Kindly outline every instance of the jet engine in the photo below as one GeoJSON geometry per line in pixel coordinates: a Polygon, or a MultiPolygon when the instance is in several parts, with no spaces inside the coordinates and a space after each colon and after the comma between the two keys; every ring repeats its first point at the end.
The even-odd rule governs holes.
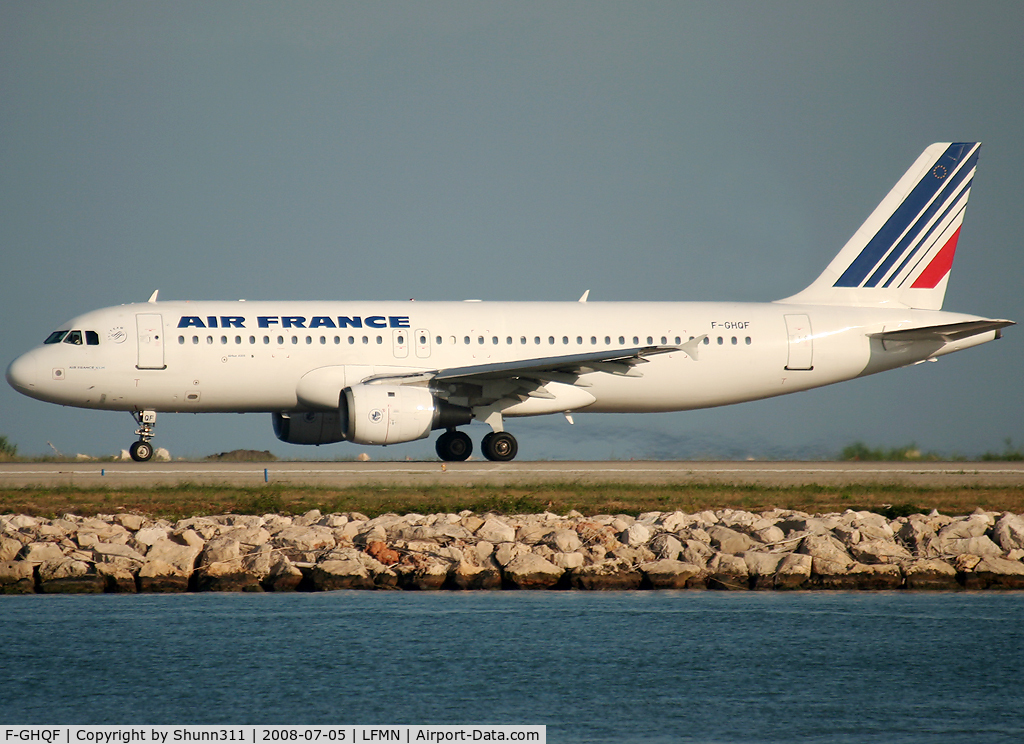
{"type": "Polygon", "coordinates": [[[338,412],[273,413],[274,434],[282,441],[294,444],[323,444],[344,441],[370,445],[387,445],[423,439],[434,429],[451,428],[467,424],[473,419],[470,409],[453,405],[438,398],[426,388],[409,386],[358,384],[340,391],[338,412]]]}
{"type": "Polygon", "coordinates": [[[344,441],[346,437],[339,412],[275,413],[273,415],[273,428],[276,437],[285,443],[315,445],[344,441]]]}

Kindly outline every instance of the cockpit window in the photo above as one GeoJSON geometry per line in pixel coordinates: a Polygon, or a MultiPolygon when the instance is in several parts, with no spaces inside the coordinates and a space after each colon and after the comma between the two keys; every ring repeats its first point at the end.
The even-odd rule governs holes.
{"type": "Polygon", "coordinates": [[[89,345],[99,345],[99,337],[97,332],[89,330],[86,330],[85,333],[86,343],[89,345]]]}
{"type": "Polygon", "coordinates": [[[73,330],[69,332],[64,340],[64,344],[65,343],[76,345],[82,345],[83,343],[82,332],[78,330],[73,330]]]}
{"type": "Polygon", "coordinates": [[[50,334],[44,342],[44,344],[50,344],[59,343],[64,337],[68,332],[67,330],[58,330],[50,334]]]}

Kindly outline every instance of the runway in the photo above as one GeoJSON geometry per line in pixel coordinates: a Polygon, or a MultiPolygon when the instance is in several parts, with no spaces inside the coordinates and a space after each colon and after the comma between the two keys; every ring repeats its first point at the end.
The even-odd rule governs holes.
{"type": "Polygon", "coordinates": [[[781,487],[809,485],[837,486],[868,483],[909,485],[924,487],[1024,487],[1024,462],[929,462],[925,463],[837,462],[556,461],[498,463],[482,462],[442,463],[438,461],[354,462],[288,462],[258,463],[157,462],[143,463],[0,463],[0,488],[74,486],[124,488],[190,483],[253,486],[266,483],[329,487],[363,486],[514,485],[548,483],[748,484],[781,487]]]}

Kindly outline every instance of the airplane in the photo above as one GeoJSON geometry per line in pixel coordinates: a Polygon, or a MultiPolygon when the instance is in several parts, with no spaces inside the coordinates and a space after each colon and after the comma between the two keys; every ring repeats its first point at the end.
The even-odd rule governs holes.
{"type": "Polygon", "coordinates": [[[148,301],[91,311],[60,325],[41,345],[14,359],[5,373],[10,386],[29,397],[61,405],[131,412],[139,428],[129,453],[136,462],[150,460],[157,412],[270,412],[275,435],[286,443],[316,445],[338,442],[384,445],[420,440],[441,429],[435,448],[442,461],[463,461],[473,453],[472,439],[460,428],[479,420],[490,428],[480,445],[486,459],[500,462],[515,459],[519,443],[505,428],[506,419],[525,416],[587,412],[665,412],[721,406],[797,392],[922,362],[997,339],[1012,321],[941,311],[981,143],[934,143],[923,152],[821,274],[804,291],[774,302],[590,302],[587,293],[571,302],[159,301],[155,291],[148,301]]]}

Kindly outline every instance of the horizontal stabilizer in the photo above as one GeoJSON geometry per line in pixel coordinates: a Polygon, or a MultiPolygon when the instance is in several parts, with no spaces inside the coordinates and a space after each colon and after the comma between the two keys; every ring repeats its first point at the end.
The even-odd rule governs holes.
{"type": "Polygon", "coordinates": [[[898,330],[867,334],[872,338],[884,341],[941,341],[945,343],[960,340],[991,331],[998,331],[1003,328],[1015,324],[1012,320],[980,320],[940,325],[898,330]]]}

